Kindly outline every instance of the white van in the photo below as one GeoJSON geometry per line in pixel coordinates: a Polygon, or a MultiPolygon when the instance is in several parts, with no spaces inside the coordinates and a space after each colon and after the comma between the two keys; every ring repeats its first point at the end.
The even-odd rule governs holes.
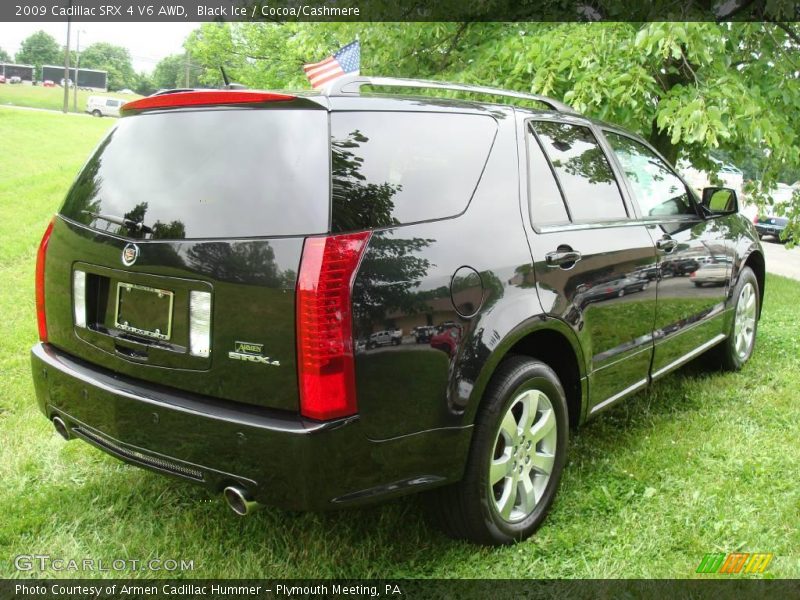
{"type": "Polygon", "coordinates": [[[119,99],[101,96],[89,96],[87,100],[86,112],[91,114],[96,117],[109,116],[120,117],[120,107],[128,101],[119,99]]]}

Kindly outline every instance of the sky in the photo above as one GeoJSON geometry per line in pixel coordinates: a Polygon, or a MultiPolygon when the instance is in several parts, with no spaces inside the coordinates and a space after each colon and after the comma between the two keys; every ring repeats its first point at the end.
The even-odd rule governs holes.
{"type": "MultiPolygon", "coordinates": [[[[187,35],[201,24],[197,23],[98,23],[94,22],[88,23],[73,22],[70,44],[73,50],[76,46],[76,30],[81,29],[80,44],[82,49],[95,42],[106,42],[125,47],[129,50],[135,71],[152,72],[157,62],[168,55],[183,52],[182,44],[187,35]]],[[[23,40],[33,33],[41,29],[53,36],[62,47],[66,40],[66,23],[41,22],[33,23],[16,23],[0,22],[0,47],[7,51],[13,59],[23,40]]]]}

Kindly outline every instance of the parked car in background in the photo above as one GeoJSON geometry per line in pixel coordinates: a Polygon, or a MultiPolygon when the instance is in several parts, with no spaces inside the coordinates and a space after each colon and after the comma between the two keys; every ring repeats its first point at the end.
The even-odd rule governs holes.
{"type": "MultiPolygon", "coordinates": [[[[260,502],[298,511],[343,508],[425,491],[436,523],[453,536],[484,544],[512,544],[533,535],[553,504],[567,460],[571,430],[692,360],[736,371],[753,355],[766,273],[763,251],[751,221],[739,214],[735,190],[708,187],[699,198],[650,143],[618,126],[588,118],[553,98],[458,84],[348,75],[322,89],[295,94],[245,90],[199,90],[142,98],[124,105],[121,119],[88,159],[42,237],[36,260],[35,303],[39,340],[31,352],[31,371],[39,409],[64,439],[77,438],[127,462],[204,486],[244,516],[260,502]],[[727,283],[698,290],[687,277],[638,277],[668,262],[703,264],[724,254],[727,283]],[[414,323],[432,311],[441,325],[429,343],[440,352],[405,343],[395,324],[414,323]],[[580,302],[579,295],[611,281],[616,294],[595,302],[580,302]],[[397,344],[386,351],[358,351],[360,339],[373,347],[397,344]],[[432,95],[410,96],[401,91],[423,87],[432,95]],[[360,94],[378,86],[381,94],[360,94]]],[[[97,488],[98,504],[115,502],[115,492],[97,488]]],[[[695,413],[682,403],[675,411],[685,420],[695,413]]],[[[582,530],[603,527],[601,521],[581,524],[582,530]]],[[[656,486],[661,475],[641,470],[656,486]]],[[[37,435],[28,444],[51,444],[37,435]]],[[[620,443],[614,456],[631,449],[620,443]]]]}
{"type": "Polygon", "coordinates": [[[6,77],[4,75],[0,75],[0,84],[5,84],[6,82],[6,77]]]}
{"type": "Polygon", "coordinates": [[[116,93],[121,94],[130,95],[136,93],[132,90],[127,88],[123,88],[123,89],[117,91],[116,93]]]}
{"type": "Polygon", "coordinates": [[[779,215],[776,206],[787,204],[791,202],[793,194],[800,189],[800,182],[791,186],[780,182],[772,195],[773,205],[755,216],[753,220],[756,230],[760,238],[767,236],[771,236],[781,241],[785,241],[789,238],[784,238],[784,230],[788,227],[789,220],[787,217],[779,215]]]}
{"type": "Polygon", "coordinates": [[[102,96],[89,96],[87,100],[86,112],[96,117],[108,116],[119,117],[121,106],[126,102],[125,100],[102,96]]]}
{"type": "Polygon", "coordinates": [[[60,87],[71,87],[73,84],[73,80],[72,82],[71,78],[67,79],[61,78],[59,84],[60,87]]]}
{"type": "Polygon", "coordinates": [[[55,85],[54,81],[47,79],[49,80],[44,80],[42,84],[44,88],[45,87],[55,87],[55,85]]]}
{"type": "Polygon", "coordinates": [[[412,329],[411,333],[415,339],[416,343],[426,343],[430,342],[431,338],[434,334],[436,330],[434,326],[417,326],[412,329]]]}
{"type": "Polygon", "coordinates": [[[701,287],[706,284],[717,285],[725,285],[728,281],[730,269],[730,265],[727,261],[721,260],[715,260],[700,264],[697,269],[689,275],[691,282],[697,287],[701,287]]]}
{"type": "Polygon", "coordinates": [[[369,338],[368,345],[369,348],[373,348],[385,345],[399,345],[402,341],[403,332],[399,328],[394,330],[385,330],[372,333],[369,338]]]}
{"type": "Polygon", "coordinates": [[[461,336],[461,330],[460,326],[448,326],[431,337],[430,342],[431,347],[444,352],[451,356],[456,352],[461,336]]]}
{"type": "Polygon", "coordinates": [[[13,84],[20,84],[23,82],[22,81],[21,77],[17,76],[12,76],[8,79],[8,83],[13,84]]]}

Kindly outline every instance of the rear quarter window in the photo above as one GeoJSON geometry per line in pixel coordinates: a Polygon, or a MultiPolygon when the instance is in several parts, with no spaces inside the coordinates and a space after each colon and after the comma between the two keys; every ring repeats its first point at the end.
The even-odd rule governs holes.
{"type": "Polygon", "coordinates": [[[331,115],[332,211],[332,228],[336,232],[393,226],[456,216],[465,210],[477,185],[490,152],[497,129],[495,120],[487,115],[411,112],[340,112],[331,115]]]}

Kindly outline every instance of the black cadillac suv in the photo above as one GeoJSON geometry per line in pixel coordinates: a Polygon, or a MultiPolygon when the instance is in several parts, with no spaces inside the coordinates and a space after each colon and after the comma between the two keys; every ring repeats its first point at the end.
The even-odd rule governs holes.
{"type": "Polygon", "coordinates": [[[207,486],[243,515],[262,503],[293,509],[323,509],[358,505],[425,490],[437,520],[450,534],[489,545],[525,539],[541,524],[554,499],[565,462],[570,429],[704,352],[723,368],[739,369],[752,354],[764,289],[765,263],[753,224],[738,214],[735,191],[708,187],[701,199],[645,140],[611,125],[585,118],[554,99],[500,90],[421,81],[351,77],[342,78],[322,93],[292,94],[235,90],[180,91],[134,100],[82,169],[41,241],[35,272],[40,343],[32,349],[32,369],[39,406],[63,437],[81,439],[127,462],[207,486]],[[514,105],[439,97],[360,93],[364,85],[445,90],[515,101],[514,105]],[[712,262],[728,270],[718,286],[695,287],[685,271],[712,262]],[[426,344],[409,334],[390,344],[363,343],[377,332],[416,331],[432,331],[426,344]]]}

